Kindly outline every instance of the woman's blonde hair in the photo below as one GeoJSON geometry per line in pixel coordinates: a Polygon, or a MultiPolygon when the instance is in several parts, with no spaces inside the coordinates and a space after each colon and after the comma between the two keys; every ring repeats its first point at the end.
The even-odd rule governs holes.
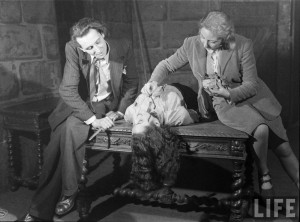
{"type": "Polygon", "coordinates": [[[229,16],[223,12],[219,11],[211,11],[200,21],[199,26],[200,27],[199,31],[199,33],[202,28],[206,28],[223,41],[222,46],[222,47],[227,48],[234,48],[235,44],[235,31],[233,23],[229,16]]]}

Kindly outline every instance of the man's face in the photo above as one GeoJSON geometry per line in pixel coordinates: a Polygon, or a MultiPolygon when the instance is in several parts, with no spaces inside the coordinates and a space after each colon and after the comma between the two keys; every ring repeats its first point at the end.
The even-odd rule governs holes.
{"type": "Polygon", "coordinates": [[[200,31],[200,39],[205,48],[211,50],[215,50],[219,48],[221,46],[222,40],[215,35],[209,30],[203,27],[200,31]]]}
{"type": "Polygon", "coordinates": [[[90,29],[88,33],[85,35],[81,37],[77,37],[76,40],[79,44],[81,46],[81,50],[99,59],[103,59],[107,53],[107,44],[105,40],[104,39],[104,34],[100,34],[97,30],[93,29],[90,29]]]}
{"type": "Polygon", "coordinates": [[[155,125],[159,127],[160,125],[160,123],[158,119],[152,115],[147,112],[143,112],[138,114],[137,115],[133,123],[132,133],[135,134],[141,134],[145,132],[146,127],[150,126],[155,125]]]}

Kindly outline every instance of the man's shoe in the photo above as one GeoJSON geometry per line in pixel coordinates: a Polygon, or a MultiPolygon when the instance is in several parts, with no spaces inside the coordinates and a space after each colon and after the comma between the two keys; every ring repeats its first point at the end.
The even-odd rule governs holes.
{"type": "Polygon", "coordinates": [[[73,194],[75,195],[69,196],[63,196],[59,202],[57,203],[56,207],[55,212],[58,216],[62,216],[66,214],[72,210],[75,205],[76,197],[77,197],[77,193],[73,194]]]}

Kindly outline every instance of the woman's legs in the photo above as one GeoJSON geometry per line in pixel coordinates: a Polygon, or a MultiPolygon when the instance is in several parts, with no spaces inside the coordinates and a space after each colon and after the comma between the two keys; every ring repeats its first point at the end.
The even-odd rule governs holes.
{"type": "MultiPolygon", "coordinates": [[[[259,175],[262,175],[262,181],[267,181],[271,179],[269,175],[266,175],[269,171],[267,163],[268,144],[269,136],[269,129],[267,125],[263,124],[258,126],[254,132],[253,136],[255,139],[253,146],[255,154],[255,161],[259,171],[259,175]]],[[[287,173],[297,186],[299,190],[299,162],[292,149],[289,142],[283,142],[274,149],[274,152],[279,159],[283,167],[287,173]]],[[[271,189],[272,185],[271,182],[265,182],[261,184],[261,189],[271,189]]]]}
{"type": "Polygon", "coordinates": [[[269,129],[267,125],[263,124],[260,124],[255,130],[253,136],[255,140],[253,144],[253,148],[255,153],[255,161],[258,168],[258,172],[262,181],[266,181],[261,183],[261,187],[260,188],[264,190],[272,189],[272,185],[270,181],[269,170],[267,163],[268,145],[269,133],[269,129]]]}
{"type": "Polygon", "coordinates": [[[283,167],[291,179],[292,179],[299,189],[299,162],[292,149],[289,143],[290,142],[285,142],[281,144],[274,149],[274,152],[279,159],[283,167]]]}

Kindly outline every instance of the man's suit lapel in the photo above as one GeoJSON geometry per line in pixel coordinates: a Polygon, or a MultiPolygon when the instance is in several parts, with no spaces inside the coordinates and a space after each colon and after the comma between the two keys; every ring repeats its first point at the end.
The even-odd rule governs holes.
{"type": "Polygon", "coordinates": [[[109,45],[110,49],[109,59],[110,63],[110,67],[111,83],[113,94],[118,96],[120,95],[120,91],[119,93],[121,83],[124,60],[124,57],[122,53],[121,47],[119,46],[117,41],[112,40],[108,39],[107,41],[109,45]]]}
{"type": "Polygon", "coordinates": [[[81,58],[82,72],[85,78],[87,79],[89,72],[89,71],[91,64],[91,56],[89,54],[85,53],[82,52],[81,54],[81,58]]]}
{"type": "Polygon", "coordinates": [[[110,64],[111,82],[111,84],[114,95],[120,95],[120,91],[119,93],[121,82],[122,72],[123,66],[123,62],[121,62],[111,61],[110,64]]]}

